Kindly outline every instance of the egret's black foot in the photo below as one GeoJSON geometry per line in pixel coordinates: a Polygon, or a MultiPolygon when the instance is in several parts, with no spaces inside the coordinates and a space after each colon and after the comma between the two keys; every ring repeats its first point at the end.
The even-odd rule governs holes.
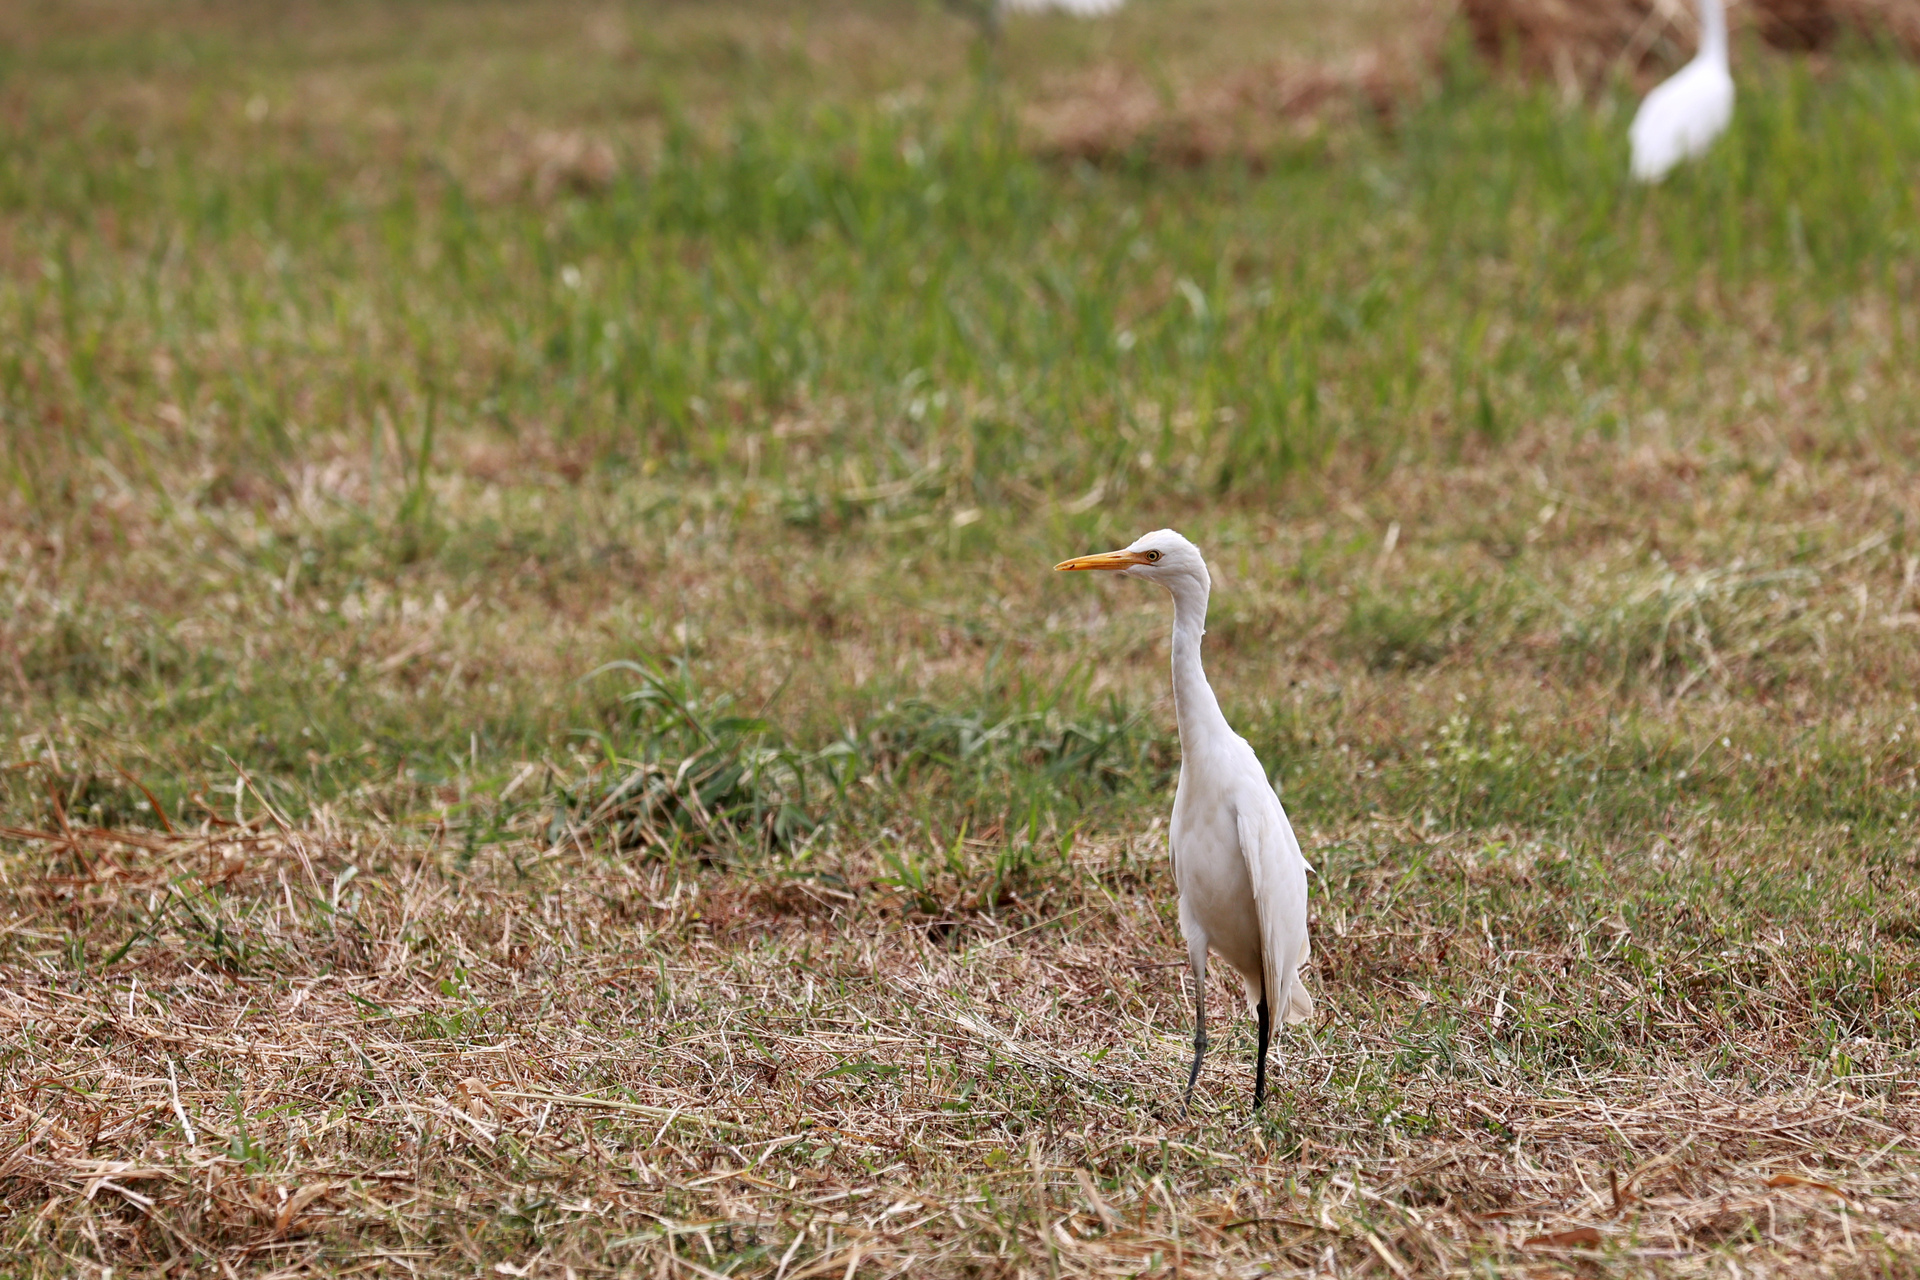
{"type": "Polygon", "coordinates": [[[1256,1065],[1256,1080],[1253,1101],[1253,1110],[1257,1112],[1264,1101],[1266,1065],[1271,1033],[1271,1022],[1268,1004],[1263,997],[1257,1006],[1258,1042],[1256,1065]]]}

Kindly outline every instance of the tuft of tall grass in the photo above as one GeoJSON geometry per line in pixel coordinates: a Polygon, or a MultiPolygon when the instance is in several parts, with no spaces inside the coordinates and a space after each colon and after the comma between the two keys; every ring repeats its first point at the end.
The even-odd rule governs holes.
{"type": "Polygon", "coordinates": [[[732,713],[732,698],[705,696],[683,666],[675,673],[622,660],[594,672],[624,671],[638,677],[638,687],[621,697],[628,713],[618,738],[604,737],[605,763],[580,795],[566,796],[549,824],[548,839],[558,846],[585,833],[618,853],[624,847],[676,859],[686,855],[710,863],[740,856],[791,849],[815,828],[820,818],[810,801],[809,783],[819,788],[818,767],[837,759],[833,753],[807,760],[780,743],[767,720],[732,713]]]}
{"type": "Polygon", "coordinates": [[[703,690],[683,662],[674,671],[620,659],[593,673],[633,675],[639,685],[619,698],[626,712],[616,728],[594,732],[602,756],[578,784],[564,788],[550,812],[545,837],[556,846],[583,840],[648,857],[706,862],[807,862],[809,847],[830,827],[874,829],[902,823],[914,841],[941,840],[927,814],[955,829],[993,830],[1025,859],[1106,796],[1165,781],[1164,753],[1142,733],[1139,718],[1111,705],[1107,717],[1069,714],[1078,683],[1038,696],[1026,690],[1017,701],[961,708],[911,700],[879,708],[815,745],[803,745],[766,718],[737,714],[734,697],[703,690]]]}

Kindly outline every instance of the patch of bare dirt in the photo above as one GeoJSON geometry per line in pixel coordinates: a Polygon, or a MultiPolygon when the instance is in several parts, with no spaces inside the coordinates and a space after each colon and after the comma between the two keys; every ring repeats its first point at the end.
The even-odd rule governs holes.
{"type": "Polygon", "coordinates": [[[1393,45],[1365,51],[1335,63],[1292,63],[1258,66],[1170,91],[1137,69],[1108,65],[1077,79],[1026,109],[1026,124],[1044,153],[1097,161],[1143,153],[1157,161],[1193,166],[1226,157],[1257,162],[1280,144],[1309,137],[1330,122],[1366,114],[1390,117],[1429,73],[1438,44],[1438,26],[1393,45]]]}

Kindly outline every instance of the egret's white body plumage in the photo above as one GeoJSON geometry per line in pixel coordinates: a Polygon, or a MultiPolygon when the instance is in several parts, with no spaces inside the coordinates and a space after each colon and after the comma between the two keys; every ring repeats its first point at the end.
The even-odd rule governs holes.
{"type": "Polygon", "coordinates": [[[1696,56],[1680,71],[1650,92],[1639,108],[1629,129],[1632,177],[1642,182],[1657,182],[1682,161],[1702,155],[1731,122],[1736,92],[1730,72],[1726,19],[1721,0],[1700,0],[1701,46],[1696,56]]]}
{"type": "Polygon", "coordinates": [[[1313,1004],[1299,972],[1310,956],[1307,922],[1307,867],[1286,814],[1250,744],[1232,731],[1206,678],[1200,654],[1211,581],[1199,549],[1177,532],[1163,530],[1145,535],[1121,551],[1066,561],[1060,569],[1107,569],[1161,584],[1173,595],[1172,682],[1182,761],[1169,832],[1173,872],[1179,895],[1179,917],[1196,983],[1195,1055],[1188,1085],[1190,1095],[1206,1045],[1204,1022],[1205,971],[1209,950],[1217,954],[1242,978],[1249,1009],[1261,1021],[1254,1106],[1262,1100],[1271,1011],[1292,1024],[1310,1017],[1313,1004]]]}

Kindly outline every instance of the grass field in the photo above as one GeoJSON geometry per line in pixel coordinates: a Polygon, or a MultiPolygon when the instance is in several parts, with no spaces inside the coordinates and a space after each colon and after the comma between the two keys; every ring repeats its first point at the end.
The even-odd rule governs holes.
{"type": "Polygon", "coordinates": [[[1739,118],[1709,158],[1651,192],[1624,184],[1628,85],[1575,104],[1473,65],[1460,40],[1386,118],[1338,96],[1316,119],[1219,121],[1236,144],[1180,164],[1151,132],[1094,164],[1048,144],[1044,125],[1129,85],[1172,107],[1418,29],[1423,5],[1140,0],[1109,24],[1016,18],[991,56],[934,4],[191,4],[0,5],[0,1275],[1074,1276],[1155,1274],[1912,1276],[1920,1267],[1920,663],[1920,71],[1859,46],[1814,65],[1738,48],[1739,118]],[[1215,1046],[1190,1115],[1179,1110],[1190,1012],[1164,854],[1176,761],[1160,595],[1049,569],[1166,524],[1200,542],[1215,568],[1208,669],[1230,718],[1270,766],[1311,861],[1317,1021],[1278,1038],[1276,1098],[1250,1117],[1252,1024],[1224,984],[1210,992],[1215,1046]]]}

